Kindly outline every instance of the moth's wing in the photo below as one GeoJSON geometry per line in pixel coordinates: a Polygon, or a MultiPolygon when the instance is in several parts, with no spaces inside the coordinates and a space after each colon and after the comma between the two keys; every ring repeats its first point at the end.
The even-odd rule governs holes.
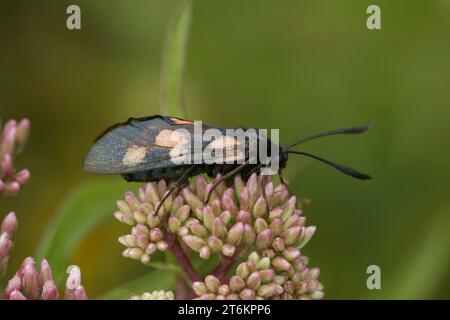
{"type": "MultiPolygon", "coordinates": [[[[130,118],[126,123],[115,125],[104,132],[97,140],[84,159],[83,166],[86,171],[99,174],[125,174],[161,168],[175,167],[181,164],[197,163],[205,163],[203,150],[207,150],[224,148],[227,155],[234,152],[230,148],[234,149],[234,139],[225,137],[223,140],[203,141],[203,136],[194,135],[194,123],[188,120],[159,116],[153,116],[139,119],[130,118]],[[201,145],[201,149],[195,148],[194,144],[201,145]],[[185,135],[189,136],[188,140],[185,135]]],[[[205,152],[211,164],[214,160],[218,153],[205,152]]],[[[202,125],[203,132],[214,127],[202,125]]],[[[214,128],[224,134],[226,129],[214,128]]]]}
{"type": "MultiPolygon", "coordinates": [[[[102,174],[122,174],[162,167],[169,166],[170,162],[169,153],[171,149],[167,146],[154,144],[159,134],[165,130],[174,130],[176,126],[175,121],[170,118],[161,116],[152,116],[150,117],[136,119],[132,118],[126,122],[115,125],[106,130],[95,142],[85,157],[83,163],[83,169],[91,173],[102,174]]],[[[183,126],[193,126],[186,120],[183,126]]]]}

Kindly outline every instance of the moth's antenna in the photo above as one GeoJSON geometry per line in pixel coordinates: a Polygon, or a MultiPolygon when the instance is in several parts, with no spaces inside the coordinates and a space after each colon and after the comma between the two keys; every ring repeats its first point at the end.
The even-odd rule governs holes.
{"type": "Polygon", "coordinates": [[[303,143],[308,141],[323,137],[332,135],[345,134],[359,134],[363,133],[369,129],[371,125],[371,123],[370,122],[363,126],[349,128],[337,129],[318,134],[303,139],[295,143],[288,145],[287,148],[289,149],[295,146],[303,143]]]}
{"type": "Polygon", "coordinates": [[[357,170],[341,165],[319,157],[312,154],[300,151],[288,151],[288,153],[293,154],[297,154],[306,156],[315,159],[328,165],[347,175],[362,180],[366,180],[371,179],[371,176],[357,171],[357,170]]]}

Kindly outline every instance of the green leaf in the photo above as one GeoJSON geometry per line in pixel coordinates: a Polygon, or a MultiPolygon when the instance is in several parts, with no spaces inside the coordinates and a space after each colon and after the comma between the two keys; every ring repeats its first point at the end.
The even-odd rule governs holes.
{"type": "Polygon", "coordinates": [[[161,74],[161,92],[160,94],[161,112],[166,115],[184,117],[184,111],[182,94],[183,86],[183,74],[186,55],[186,50],[191,18],[192,4],[190,0],[180,0],[178,3],[168,27],[165,41],[165,45],[163,53],[162,69],[161,74]]]}
{"type": "Polygon", "coordinates": [[[177,272],[170,270],[165,270],[164,272],[157,270],[155,270],[144,276],[137,279],[131,281],[112,290],[105,294],[99,297],[99,299],[128,299],[131,295],[135,294],[139,294],[145,292],[149,292],[155,290],[168,290],[174,287],[176,279],[177,272]]]}
{"type": "Polygon", "coordinates": [[[72,190],[63,201],[45,230],[36,252],[36,258],[40,259],[45,258],[49,261],[52,267],[56,281],[59,283],[64,279],[66,269],[74,252],[82,240],[93,230],[107,219],[113,219],[113,214],[115,207],[116,200],[122,198],[124,190],[130,186],[125,181],[114,179],[103,178],[101,179],[89,180],[82,183],[72,190]]]}

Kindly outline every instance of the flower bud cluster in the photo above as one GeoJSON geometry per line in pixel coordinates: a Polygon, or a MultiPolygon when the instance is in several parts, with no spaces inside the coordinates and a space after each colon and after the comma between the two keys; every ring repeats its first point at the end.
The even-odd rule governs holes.
{"type": "Polygon", "coordinates": [[[138,295],[134,295],[130,297],[130,300],[174,300],[174,294],[172,291],[168,291],[158,290],[160,291],[146,292],[138,295]]]}
{"type": "Polygon", "coordinates": [[[256,249],[260,252],[271,250],[282,253],[291,248],[301,248],[309,241],[315,231],[315,227],[305,227],[306,218],[302,216],[302,211],[296,207],[297,201],[295,196],[290,197],[287,188],[283,185],[275,187],[270,177],[253,174],[245,184],[238,175],[234,180],[234,186],[227,189],[223,183],[214,191],[207,204],[203,203],[213,183],[208,184],[202,176],[197,177],[193,186],[182,189],[182,194],[185,200],[189,204],[194,215],[174,216],[169,217],[169,230],[178,234],[191,249],[198,252],[201,258],[208,259],[212,253],[218,252],[227,257],[232,257],[239,247],[244,248],[256,249]]]}
{"type": "MultiPolygon", "coordinates": [[[[12,279],[8,283],[3,294],[5,299],[10,300],[58,300],[59,294],[50,265],[44,258],[41,263],[39,272],[35,266],[34,258],[28,257],[23,262],[21,266],[12,279]]],[[[67,269],[68,275],[65,288],[64,300],[86,300],[87,296],[84,288],[81,284],[81,273],[78,266],[71,266],[67,269]]]]}
{"type": "Polygon", "coordinates": [[[17,195],[24,184],[28,182],[30,178],[30,172],[26,169],[16,172],[13,163],[14,158],[16,154],[20,153],[23,149],[27,140],[30,128],[30,123],[28,119],[22,119],[18,124],[15,120],[11,120],[6,123],[0,133],[0,193],[8,197],[13,197],[17,195]]]}
{"type": "Polygon", "coordinates": [[[246,262],[243,262],[238,265],[235,273],[227,283],[222,283],[219,279],[212,275],[208,275],[203,282],[193,282],[193,288],[198,297],[195,299],[206,300],[261,300],[276,299],[288,300],[297,299],[301,300],[320,299],[324,296],[323,289],[323,285],[317,280],[320,272],[318,268],[310,269],[307,268],[308,258],[300,256],[299,252],[296,248],[297,252],[288,258],[275,255],[260,257],[257,252],[252,252],[249,256],[246,262]]]}
{"type": "Polygon", "coordinates": [[[114,215],[120,221],[133,227],[131,233],[120,237],[119,242],[126,247],[122,254],[123,256],[140,261],[144,264],[148,264],[151,260],[151,256],[159,251],[166,251],[168,248],[168,244],[164,239],[164,227],[161,223],[168,214],[181,215],[189,215],[190,207],[184,204],[184,199],[180,196],[174,197],[170,196],[165,200],[156,214],[155,209],[168,189],[164,179],[157,183],[149,183],[139,189],[138,196],[130,192],[125,192],[125,200],[121,200],[117,201],[118,210],[114,215]]]}
{"type": "Polygon", "coordinates": [[[227,281],[222,271],[208,275],[203,282],[194,282],[193,288],[199,299],[319,299],[323,297],[323,287],[318,281],[319,269],[307,269],[307,257],[301,255],[300,249],[305,246],[315,233],[316,227],[306,225],[306,219],[302,214],[302,209],[298,207],[296,197],[290,195],[286,186],[282,184],[275,186],[270,176],[258,176],[255,172],[245,183],[240,176],[235,177],[230,186],[222,182],[211,192],[215,181],[208,183],[203,176],[198,176],[193,179],[190,185],[183,188],[177,193],[168,197],[156,215],[155,210],[168,188],[163,179],[157,183],[149,183],[139,189],[138,197],[129,192],[125,193],[125,199],[117,202],[119,210],[114,214],[118,220],[133,227],[131,233],[118,239],[126,248],[123,255],[148,264],[154,252],[168,250],[166,235],[175,236],[186,246],[198,254],[200,258],[208,259],[214,254],[218,254],[224,260],[228,259],[231,264],[251,252],[246,262],[239,264],[235,274],[227,281]]]}

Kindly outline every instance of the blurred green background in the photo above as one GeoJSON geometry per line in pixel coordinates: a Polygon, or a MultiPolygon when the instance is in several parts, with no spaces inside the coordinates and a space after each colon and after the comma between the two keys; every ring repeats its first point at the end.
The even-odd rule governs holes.
{"type": "MultiPolygon", "coordinates": [[[[305,211],[310,223],[319,226],[316,235],[303,252],[310,257],[310,265],[320,267],[327,298],[416,298],[450,298],[450,148],[450,93],[450,0],[347,1],[207,1],[195,0],[185,75],[185,99],[188,117],[223,127],[241,126],[280,129],[282,142],[287,144],[307,135],[334,128],[363,124],[370,119],[374,125],[367,135],[355,137],[332,137],[305,145],[303,149],[373,174],[374,180],[366,182],[351,179],[310,159],[292,156],[285,174],[298,196],[311,198],[313,204],[305,211]],[[382,9],[382,31],[371,31],[366,28],[366,7],[377,3],[382,9]],[[373,264],[380,265],[382,273],[382,290],[368,290],[366,268],[373,264]]],[[[0,199],[1,217],[12,209],[18,214],[20,224],[9,272],[16,270],[23,258],[34,254],[45,228],[64,198],[82,182],[93,179],[121,184],[121,177],[93,177],[81,170],[81,161],[94,139],[104,128],[133,116],[159,114],[159,79],[165,30],[175,1],[116,0],[76,1],[82,11],[82,30],[70,31],[66,28],[66,7],[75,1],[50,1],[1,1],[0,6],[0,114],[3,119],[29,117],[32,123],[31,137],[26,150],[16,161],[16,168],[30,168],[32,175],[31,183],[13,200],[0,199]]],[[[122,247],[115,239],[129,230],[118,222],[110,218],[78,244],[70,262],[80,265],[88,294],[93,298],[150,270],[120,255],[122,247]]],[[[136,191],[138,184],[126,186],[136,191]]]]}

